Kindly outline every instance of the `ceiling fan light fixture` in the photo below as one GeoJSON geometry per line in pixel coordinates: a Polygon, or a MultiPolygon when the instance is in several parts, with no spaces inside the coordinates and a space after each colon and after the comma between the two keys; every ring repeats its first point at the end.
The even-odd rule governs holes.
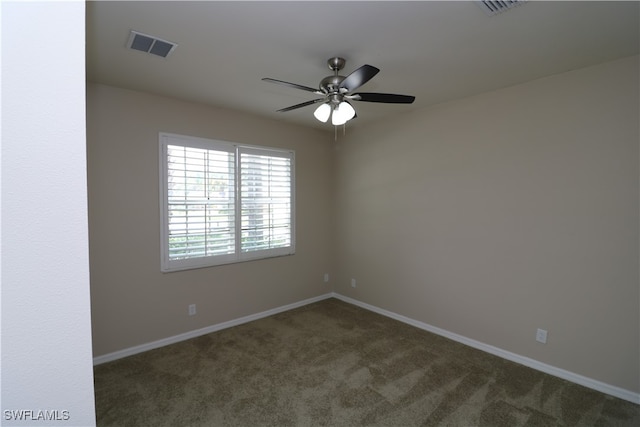
{"type": "Polygon", "coordinates": [[[336,125],[341,125],[352,119],[355,115],[355,111],[353,107],[346,101],[342,101],[335,109],[332,116],[332,124],[338,126],[336,125]]]}
{"type": "Polygon", "coordinates": [[[347,120],[346,118],[347,121],[353,119],[356,113],[355,110],[349,102],[343,101],[339,106],[340,110],[342,114],[346,114],[347,120]]]}
{"type": "Polygon", "coordinates": [[[331,106],[327,103],[323,103],[314,111],[314,115],[316,119],[324,123],[326,123],[329,118],[331,114],[331,106]]]}
{"type": "Polygon", "coordinates": [[[337,126],[345,124],[347,120],[346,121],[346,116],[341,115],[338,110],[338,108],[337,108],[333,111],[332,118],[332,125],[337,126]]]}

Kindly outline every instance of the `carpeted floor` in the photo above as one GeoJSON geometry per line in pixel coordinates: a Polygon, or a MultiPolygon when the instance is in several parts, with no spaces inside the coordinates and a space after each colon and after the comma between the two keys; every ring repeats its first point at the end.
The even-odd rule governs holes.
{"type": "Polygon", "coordinates": [[[583,387],[502,359],[335,299],[329,299],[314,304],[204,336],[95,367],[95,385],[97,426],[361,426],[640,426],[640,406],[583,387]]]}

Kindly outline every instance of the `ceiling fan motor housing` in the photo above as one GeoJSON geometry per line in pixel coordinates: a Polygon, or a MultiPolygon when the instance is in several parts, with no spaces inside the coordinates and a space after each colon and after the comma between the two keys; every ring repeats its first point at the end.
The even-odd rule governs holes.
{"type": "Polygon", "coordinates": [[[327,94],[339,94],[340,90],[339,85],[344,80],[345,76],[336,75],[328,76],[322,79],[319,85],[320,90],[327,94]]]}

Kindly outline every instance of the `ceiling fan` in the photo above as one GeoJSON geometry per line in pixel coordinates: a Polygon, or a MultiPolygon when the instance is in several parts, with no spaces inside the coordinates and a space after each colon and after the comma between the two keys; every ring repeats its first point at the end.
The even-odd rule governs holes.
{"type": "Polygon", "coordinates": [[[383,103],[410,104],[415,100],[414,96],[383,93],[364,92],[354,93],[354,91],[374,77],[381,70],[370,65],[363,65],[345,77],[337,73],[344,68],[346,61],[338,56],[327,60],[328,67],[335,73],[322,79],[319,85],[319,89],[270,78],[263,78],[262,80],[310,92],[322,97],[278,110],[278,112],[285,112],[319,103],[323,103],[314,111],[314,115],[320,122],[327,122],[330,116],[334,125],[342,125],[356,116],[355,110],[349,101],[359,101],[383,103]]]}

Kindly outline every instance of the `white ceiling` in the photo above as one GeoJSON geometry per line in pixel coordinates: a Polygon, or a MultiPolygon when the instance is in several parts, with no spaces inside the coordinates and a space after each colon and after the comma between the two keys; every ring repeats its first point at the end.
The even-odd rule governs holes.
{"type": "Polygon", "coordinates": [[[159,94],[320,128],[332,129],[331,124],[322,124],[313,118],[313,105],[285,113],[275,113],[278,109],[316,98],[312,93],[261,81],[264,76],[315,88],[323,77],[332,74],[325,62],[332,56],[346,58],[345,76],[365,63],[378,67],[382,71],[360,89],[364,92],[386,92],[417,96],[413,105],[400,105],[354,102],[359,117],[348,126],[361,126],[372,120],[574,69],[636,54],[639,50],[639,3],[635,1],[617,2],[568,1],[562,2],[530,1],[496,16],[489,16],[473,1],[425,1],[287,2],[141,1],[89,1],[87,5],[87,77],[90,81],[159,94]],[[131,29],[177,43],[176,49],[167,59],[125,48],[131,29]]]}

